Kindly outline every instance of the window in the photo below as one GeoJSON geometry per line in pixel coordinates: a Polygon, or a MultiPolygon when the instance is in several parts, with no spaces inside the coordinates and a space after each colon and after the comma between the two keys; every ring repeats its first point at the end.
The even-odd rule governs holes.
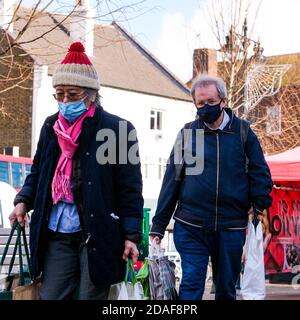
{"type": "Polygon", "coordinates": [[[168,251],[176,251],[176,247],[175,246],[173,236],[173,231],[174,230],[168,232],[168,251]]]}
{"type": "Polygon", "coordinates": [[[151,131],[153,129],[155,129],[155,111],[151,110],[150,123],[150,127],[151,131]]]}
{"type": "Polygon", "coordinates": [[[281,132],[281,109],[280,105],[277,105],[273,106],[267,107],[267,113],[266,130],[266,134],[269,135],[276,134],[280,134],[281,132]]]}
{"type": "Polygon", "coordinates": [[[166,169],[166,166],[167,160],[163,158],[151,157],[150,155],[149,157],[145,157],[142,162],[142,174],[144,179],[145,179],[158,180],[156,179],[162,180],[166,169]]]}
{"type": "Polygon", "coordinates": [[[149,176],[148,171],[148,159],[149,158],[145,157],[144,162],[142,165],[142,171],[143,171],[142,173],[144,178],[147,179],[148,179],[149,176]]]}
{"type": "Polygon", "coordinates": [[[164,176],[166,169],[166,163],[167,163],[166,159],[160,158],[159,157],[158,166],[158,176],[159,180],[162,180],[164,176]]]}
{"type": "Polygon", "coordinates": [[[15,188],[21,188],[23,183],[22,168],[22,164],[20,163],[11,163],[12,171],[12,186],[15,188]]]}
{"type": "Polygon", "coordinates": [[[4,226],[3,214],[1,200],[0,198],[0,228],[3,228],[4,226]]]}
{"type": "Polygon", "coordinates": [[[25,164],[25,179],[27,176],[31,171],[31,165],[29,164],[25,164]]]}
{"type": "Polygon", "coordinates": [[[0,161],[0,181],[2,181],[8,183],[9,183],[9,177],[8,162],[0,161]]]}
{"type": "Polygon", "coordinates": [[[162,130],[162,111],[155,110],[151,110],[150,115],[150,129],[153,130],[162,130]]]}

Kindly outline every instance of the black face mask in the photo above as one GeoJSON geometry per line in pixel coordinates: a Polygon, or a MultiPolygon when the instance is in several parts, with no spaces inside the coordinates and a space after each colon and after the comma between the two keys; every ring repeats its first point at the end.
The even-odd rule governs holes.
{"type": "Polygon", "coordinates": [[[196,110],[199,117],[199,119],[205,122],[206,123],[211,124],[215,122],[219,117],[221,114],[223,110],[220,105],[222,101],[222,99],[219,104],[214,105],[210,105],[206,104],[202,107],[196,110]]]}

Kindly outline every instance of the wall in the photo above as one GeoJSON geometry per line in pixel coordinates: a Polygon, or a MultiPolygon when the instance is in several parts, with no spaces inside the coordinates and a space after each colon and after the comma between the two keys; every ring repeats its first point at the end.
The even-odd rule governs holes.
{"type": "Polygon", "coordinates": [[[32,123],[32,134],[31,153],[31,157],[33,157],[35,153],[38,141],[41,128],[46,118],[47,117],[57,112],[58,110],[57,102],[52,95],[55,91],[52,86],[52,77],[48,76],[48,70],[47,66],[41,66],[35,65],[34,72],[34,79],[33,86],[34,84],[33,95],[33,102],[32,106],[33,110],[32,115],[33,120],[32,123]]]}
{"type": "Polygon", "coordinates": [[[0,153],[3,153],[3,147],[19,146],[19,156],[30,156],[31,141],[32,105],[32,88],[33,60],[21,49],[15,46],[11,51],[5,49],[9,46],[8,42],[12,39],[0,32],[0,153]]]}

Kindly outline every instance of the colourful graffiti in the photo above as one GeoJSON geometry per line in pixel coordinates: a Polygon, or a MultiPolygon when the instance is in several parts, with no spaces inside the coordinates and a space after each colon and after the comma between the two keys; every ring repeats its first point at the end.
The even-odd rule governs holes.
{"type": "Polygon", "coordinates": [[[273,189],[272,193],[273,203],[268,213],[269,229],[272,236],[269,244],[265,252],[265,264],[266,272],[268,273],[280,271],[281,272],[291,272],[293,267],[300,264],[300,191],[289,190],[273,189]]]}

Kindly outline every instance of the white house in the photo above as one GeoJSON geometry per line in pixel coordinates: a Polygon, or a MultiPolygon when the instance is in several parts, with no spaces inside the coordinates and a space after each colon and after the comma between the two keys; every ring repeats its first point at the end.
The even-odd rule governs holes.
{"type": "MultiPolygon", "coordinates": [[[[131,121],[137,130],[142,164],[145,206],[152,209],[150,213],[154,213],[167,160],[178,132],[186,122],[193,120],[195,116],[195,108],[192,103],[187,87],[178,79],[129,33],[116,22],[109,25],[97,25],[93,19],[93,13],[89,5],[89,1],[81,1],[81,6],[71,17],[43,12],[31,24],[19,41],[23,42],[22,47],[35,61],[32,107],[32,135],[31,154],[34,155],[41,126],[47,116],[57,111],[57,102],[53,99],[52,74],[57,64],[62,60],[70,43],[79,40],[84,43],[88,54],[99,75],[101,86],[100,92],[102,105],[108,111],[131,121]],[[27,40],[36,38],[40,35],[44,35],[40,39],[31,42],[27,40]],[[47,33],[54,25],[58,25],[56,29],[47,33]]],[[[30,9],[23,8],[18,11],[19,18],[10,29],[15,36],[28,20],[30,9]]]]}

